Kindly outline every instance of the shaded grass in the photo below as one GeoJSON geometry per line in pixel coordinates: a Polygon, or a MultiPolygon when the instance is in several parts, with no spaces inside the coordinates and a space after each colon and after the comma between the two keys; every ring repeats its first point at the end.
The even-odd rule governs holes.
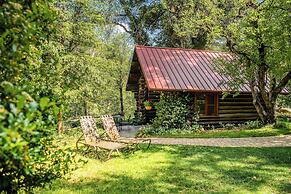
{"type": "MultiPolygon", "coordinates": [[[[227,148],[205,147],[183,146],[152,146],[148,151],[139,151],[130,155],[119,155],[106,162],[101,162],[93,158],[88,158],[88,163],[81,168],[75,171],[65,179],[55,181],[50,188],[38,190],[35,192],[44,194],[55,193],[78,193],[82,194],[105,193],[218,193],[287,193],[291,192],[291,177],[290,173],[291,161],[291,148],[227,148]]],[[[67,142],[73,142],[71,137],[67,142]]]]}
{"type": "Polygon", "coordinates": [[[196,131],[189,133],[190,132],[184,133],[183,132],[183,131],[175,133],[168,133],[153,135],[153,137],[163,137],[176,138],[180,137],[187,138],[233,138],[252,137],[256,137],[275,136],[282,135],[291,134],[291,122],[285,122],[281,121],[281,122],[274,126],[268,125],[258,129],[244,130],[246,129],[238,130],[240,129],[228,130],[224,130],[222,129],[218,130],[214,130],[196,131]]]}

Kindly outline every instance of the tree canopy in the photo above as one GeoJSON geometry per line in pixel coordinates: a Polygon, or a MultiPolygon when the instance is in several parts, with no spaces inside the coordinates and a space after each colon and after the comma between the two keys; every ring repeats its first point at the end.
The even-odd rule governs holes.
{"type": "Polygon", "coordinates": [[[68,128],[72,126],[70,122],[82,115],[123,114],[128,118],[133,114],[135,107],[133,94],[125,92],[125,83],[128,75],[134,44],[201,49],[212,49],[232,52],[234,56],[232,62],[220,61],[223,68],[219,68],[222,73],[233,77],[234,87],[247,81],[251,87],[254,105],[263,123],[273,123],[276,103],[279,95],[286,86],[290,88],[291,70],[290,1],[274,0],[171,0],[62,0],[33,0],[29,1],[3,0],[0,4],[0,176],[0,189],[13,194],[21,189],[29,191],[37,186],[42,186],[54,179],[63,176],[69,169],[69,165],[74,161],[71,152],[56,147],[54,141],[56,128],[61,132],[64,126],[68,128]]]}

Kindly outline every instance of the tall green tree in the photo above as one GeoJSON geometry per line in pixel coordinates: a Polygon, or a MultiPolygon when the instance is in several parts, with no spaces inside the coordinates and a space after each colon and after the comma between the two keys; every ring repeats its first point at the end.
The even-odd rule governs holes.
{"type": "MultiPolygon", "coordinates": [[[[240,72],[244,75],[241,79],[248,80],[252,92],[253,102],[260,117],[264,123],[275,123],[275,107],[278,96],[291,79],[291,51],[290,44],[291,40],[290,27],[290,17],[289,10],[291,6],[291,1],[267,0],[262,1],[234,1],[232,10],[227,10],[229,17],[223,18],[221,35],[226,38],[226,44],[230,51],[234,53],[239,57],[236,61],[236,65],[239,66],[240,72]]],[[[233,74],[233,71],[226,71],[229,74],[233,74]]],[[[232,68],[226,68],[226,70],[230,70],[232,68]]]]}
{"type": "MultiPolygon", "coordinates": [[[[258,1],[254,0],[240,0],[238,1],[214,1],[212,8],[212,14],[208,17],[202,17],[201,22],[210,18],[214,24],[211,32],[213,40],[217,40],[236,56],[230,63],[224,62],[224,68],[221,69],[223,73],[233,77],[236,86],[237,85],[247,82],[251,88],[254,105],[263,123],[275,123],[275,107],[278,96],[291,78],[290,54],[291,50],[290,45],[290,15],[289,11],[291,6],[291,1],[269,0],[258,1]]],[[[187,13],[183,23],[185,27],[180,30],[193,28],[190,15],[187,13]]]]}
{"type": "Polygon", "coordinates": [[[160,2],[155,0],[151,1],[143,0],[119,0],[117,1],[109,1],[109,2],[104,10],[104,14],[108,22],[112,23],[122,28],[126,33],[130,34],[136,44],[147,45],[152,44],[153,38],[153,34],[155,34],[158,26],[159,19],[163,13],[162,12],[161,6],[160,2]]]}
{"type": "MultiPolygon", "coordinates": [[[[130,43],[128,44],[128,38],[122,35],[122,33],[114,31],[111,26],[106,24],[104,19],[101,14],[102,10],[103,2],[95,0],[77,1],[60,1],[55,5],[59,13],[57,35],[49,42],[58,50],[59,57],[58,59],[59,67],[56,74],[60,77],[56,77],[58,83],[52,84],[55,90],[59,95],[65,108],[64,113],[64,118],[76,117],[83,115],[92,114],[96,115],[105,114],[115,114],[120,112],[120,100],[119,93],[121,84],[124,91],[124,84],[123,84],[129,63],[130,53],[130,43]]],[[[128,95],[125,95],[125,103],[127,100],[128,95]]]]}
{"type": "Polygon", "coordinates": [[[42,1],[31,1],[27,2],[9,1],[0,1],[0,36],[0,55],[1,59],[0,68],[0,82],[5,80],[14,83],[21,81],[24,70],[27,67],[32,67],[33,65],[27,58],[37,58],[35,51],[30,52],[36,44],[40,44],[47,39],[47,36],[54,30],[53,25],[53,21],[55,17],[51,8],[49,8],[47,3],[42,4],[42,1]]]}
{"type": "Polygon", "coordinates": [[[88,114],[87,102],[94,98],[94,93],[92,91],[94,87],[98,87],[100,81],[98,77],[98,66],[102,61],[102,57],[100,57],[100,49],[97,48],[102,44],[98,36],[97,27],[101,24],[102,20],[96,5],[96,1],[92,0],[82,1],[75,0],[77,1],[61,1],[56,4],[56,7],[60,14],[57,34],[54,41],[61,54],[60,59],[60,75],[61,81],[59,84],[59,89],[60,95],[63,99],[65,105],[69,105],[73,102],[77,102],[83,108],[78,110],[80,114],[88,114]]]}
{"type": "Polygon", "coordinates": [[[130,66],[130,60],[132,53],[132,44],[129,35],[125,33],[112,33],[110,37],[106,42],[106,54],[107,52],[106,58],[114,63],[114,65],[111,70],[111,78],[115,81],[116,85],[112,88],[116,91],[111,93],[120,96],[118,100],[120,104],[119,105],[120,108],[118,112],[122,114],[126,114],[128,117],[132,114],[134,107],[134,103],[132,94],[125,91],[125,84],[127,80],[130,66]],[[119,90],[119,93],[115,92],[119,90]]]}
{"type": "Polygon", "coordinates": [[[163,14],[159,19],[159,33],[155,39],[158,45],[170,47],[191,48],[202,49],[208,46],[208,35],[213,23],[208,19],[211,15],[212,7],[212,1],[205,0],[201,1],[185,0],[176,0],[172,1],[164,0],[161,3],[161,11],[163,14]],[[182,33],[181,27],[184,31],[182,33]],[[188,25],[191,24],[191,26],[188,25]]]}
{"type": "MultiPolygon", "coordinates": [[[[34,187],[43,186],[55,179],[61,177],[70,169],[71,159],[71,154],[63,149],[56,146],[53,138],[56,121],[55,113],[59,110],[55,103],[51,98],[52,96],[45,97],[36,92],[40,85],[27,77],[26,71],[42,67],[43,58],[40,44],[46,44],[51,33],[54,33],[54,22],[56,14],[53,9],[51,2],[40,0],[33,1],[0,1],[0,23],[1,21],[0,33],[0,120],[0,192],[12,193],[16,193],[23,190],[31,192],[34,187]],[[33,92],[31,95],[27,92],[33,92]]],[[[53,61],[55,58],[47,56],[47,61],[53,61]]]]}
{"type": "Polygon", "coordinates": [[[121,27],[126,32],[130,34],[136,44],[149,45],[155,45],[171,47],[194,48],[205,48],[208,43],[208,35],[213,23],[209,19],[205,19],[202,23],[201,18],[204,17],[210,17],[213,3],[209,0],[200,1],[188,0],[176,0],[172,1],[164,0],[151,1],[143,0],[137,0],[133,1],[129,0],[119,0],[121,1],[116,1],[108,6],[108,9],[104,12],[108,20],[114,24],[121,27]],[[195,31],[193,31],[193,27],[189,30],[184,29],[182,34],[180,28],[186,26],[181,23],[187,14],[191,17],[191,24],[195,24],[195,31]]]}

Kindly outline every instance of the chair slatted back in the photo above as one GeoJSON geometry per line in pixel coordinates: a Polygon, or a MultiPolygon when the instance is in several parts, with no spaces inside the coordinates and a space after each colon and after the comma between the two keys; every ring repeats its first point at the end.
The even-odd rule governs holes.
{"type": "Polygon", "coordinates": [[[85,140],[86,143],[95,142],[96,142],[100,141],[100,137],[98,133],[97,132],[96,122],[94,118],[91,116],[81,116],[80,121],[81,128],[82,128],[85,140]]]}
{"type": "Polygon", "coordinates": [[[116,140],[120,138],[120,135],[115,124],[113,117],[110,115],[102,115],[101,117],[102,123],[106,133],[111,140],[116,140]]]}

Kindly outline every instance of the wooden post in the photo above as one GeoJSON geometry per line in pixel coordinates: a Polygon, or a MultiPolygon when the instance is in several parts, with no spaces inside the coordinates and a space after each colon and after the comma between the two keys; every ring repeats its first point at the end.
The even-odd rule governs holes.
{"type": "Polygon", "coordinates": [[[145,122],[145,109],[143,103],[145,99],[146,92],[144,91],[146,90],[144,77],[142,75],[139,80],[139,86],[138,93],[137,106],[138,116],[142,124],[143,123],[145,122]]]}
{"type": "Polygon", "coordinates": [[[123,115],[124,115],[124,111],[123,98],[123,92],[122,88],[123,90],[122,85],[122,76],[120,71],[119,85],[120,97],[120,114],[123,115]]]}

